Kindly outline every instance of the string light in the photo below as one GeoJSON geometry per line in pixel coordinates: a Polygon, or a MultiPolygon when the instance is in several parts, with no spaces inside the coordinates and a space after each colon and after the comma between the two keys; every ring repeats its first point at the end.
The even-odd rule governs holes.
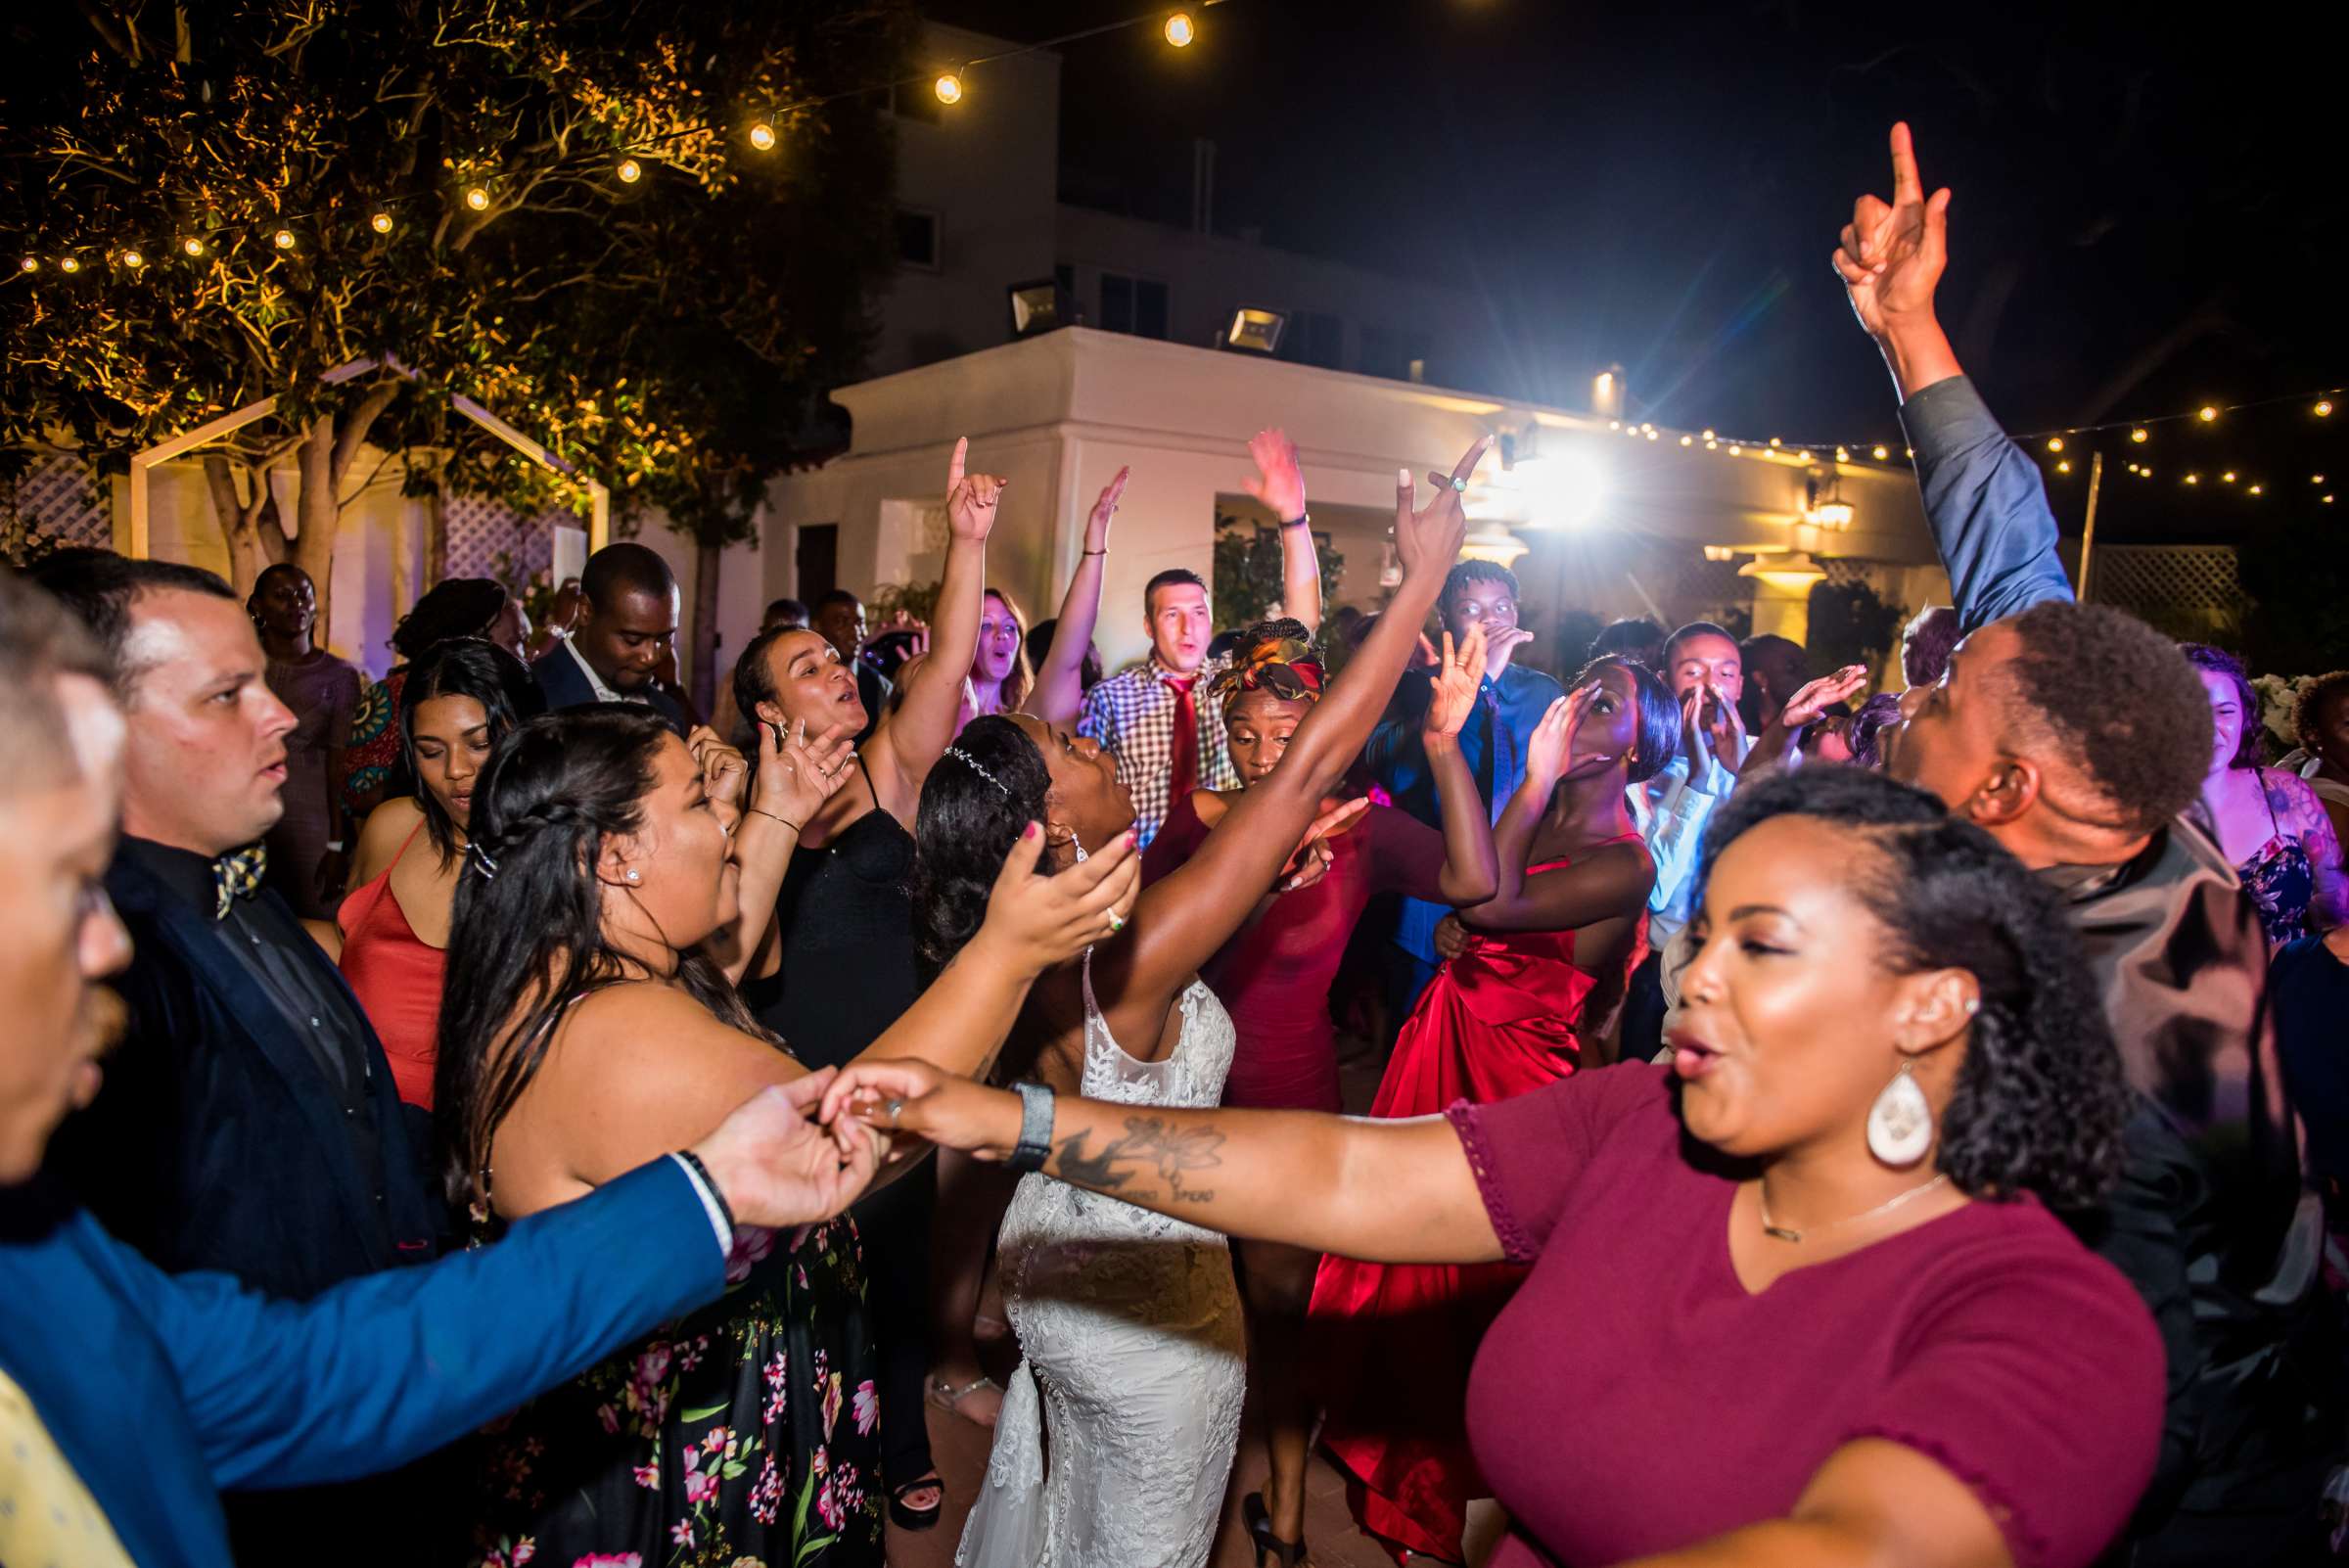
{"type": "Polygon", "coordinates": [[[2313,484],[2322,484],[2325,481],[2325,476],[2321,474],[2312,475],[2311,482],[2313,484]]]}
{"type": "Polygon", "coordinates": [[[69,274],[76,273],[80,268],[80,264],[77,258],[71,255],[67,255],[60,259],[60,270],[69,274]]]}
{"type": "Polygon", "coordinates": [[[1702,432],[1702,438],[1709,443],[1716,441],[1717,438],[1715,430],[1707,429],[1702,432]]]}
{"type": "Polygon", "coordinates": [[[2142,426],[2132,430],[2129,438],[2134,442],[2142,444],[2149,439],[2149,431],[2142,426]]]}
{"type": "Polygon", "coordinates": [[[486,209],[489,204],[489,195],[484,187],[477,185],[466,190],[464,201],[471,209],[478,211],[486,209]]]}
{"type": "Polygon", "coordinates": [[[1871,454],[1875,460],[1882,461],[1889,459],[1889,449],[1885,446],[1880,444],[1873,447],[1871,454]]]}
{"type": "Polygon", "coordinates": [[[616,171],[619,179],[623,183],[634,183],[640,179],[643,171],[639,162],[632,158],[622,160],[616,171]]]}
{"type": "Polygon", "coordinates": [[[388,211],[376,211],[370,220],[372,229],[379,234],[390,234],[393,226],[393,219],[388,211]]]}
{"type": "Polygon", "coordinates": [[[2234,484],[2238,478],[2234,471],[2227,471],[2222,474],[2222,481],[2227,484],[2234,484]]]}
{"type": "Polygon", "coordinates": [[[776,134],[772,126],[764,122],[758,122],[750,128],[748,138],[754,148],[760,151],[772,150],[776,141],[776,134]]]}
{"type": "Polygon", "coordinates": [[[2204,405],[2197,412],[2197,416],[2202,422],[2207,423],[2215,422],[2219,415],[2219,410],[2213,405],[2204,405]]]}
{"type": "Polygon", "coordinates": [[[2070,474],[2072,466],[2068,459],[2059,461],[2056,465],[2057,472],[2061,474],[2070,474]]]}
{"type": "Polygon", "coordinates": [[[127,250],[121,253],[120,259],[125,267],[134,271],[142,267],[145,263],[143,255],[137,250],[127,250]]]}
{"type": "Polygon", "coordinates": [[[1610,420],[1608,429],[1612,432],[1617,432],[1622,430],[1623,426],[1621,420],[1610,420]]]}
{"type": "Polygon", "coordinates": [[[2128,471],[2133,474],[2139,471],[2140,465],[2132,460],[2127,466],[2128,471]]]}
{"type": "Polygon", "coordinates": [[[2199,483],[2199,475],[2194,473],[2188,473],[2184,478],[2184,482],[2189,485],[2197,485],[2199,483]]]}
{"type": "Polygon", "coordinates": [[[963,84],[957,72],[948,71],[939,75],[933,84],[934,93],[941,103],[951,106],[959,102],[964,94],[963,84]]]}
{"type": "Polygon", "coordinates": [[[2260,495],[2264,493],[2264,487],[2260,484],[2254,484],[2248,487],[2248,493],[2252,495],[2260,495]]]}
{"type": "Polygon", "coordinates": [[[1737,444],[1733,444],[1729,447],[1729,451],[1732,456],[1742,455],[1742,446],[1737,444]]]}
{"type": "Polygon", "coordinates": [[[2051,453],[2060,453],[2064,448],[2064,441],[2059,436],[2049,439],[2047,443],[2047,449],[2051,453]]]}
{"type": "Polygon", "coordinates": [[[2313,412],[2320,417],[2327,417],[2333,412],[2333,403],[2328,399],[2321,399],[2314,406],[2313,412]]]}
{"type": "Polygon", "coordinates": [[[1646,439],[1652,442],[1659,439],[1659,433],[1651,427],[1645,430],[1644,434],[1646,439]]]}
{"type": "Polygon", "coordinates": [[[21,271],[27,274],[38,272],[41,264],[37,256],[27,255],[21,260],[20,267],[21,271]]]}
{"type": "Polygon", "coordinates": [[[1835,457],[1838,462],[1847,462],[1851,459],[1848,448],[1838,445],[1835,450],[1835,457]]]}
{"type": "Polygon", "coordinates": [[[183,241],[181,249],[190,257],[201,257],[205,251],[205,244],[200,238],[190,237],[183,241]]]}
{"type": "Polygon", "coordinates": [[[1163,29],[1167,41],[1175,48],[1185,48],[1194,41],[1197,35],[1194,21],[1185,12],[1177,11],[1168,17],[1163,29]]]}
{"type": "Polygon", "coordinates": [[[1679,439],[1679,444],[1683,447],[1688,447],[1692,445],[1694,438],[1687,435],[1682,435],[1679,439]]]}
{"type": "Polygon", "coordinates": [[[1782,446],[1782,442],[1780,438],[1774,436],[1769,438],[1769,444],[1771,448],[1777,449],[1782,446]]]}
{"type": "Polygon", "coordinates": [[[273,243],[279,251],[290,251],[296,246],[296,237],[291,230],[280,228],[273,236],[273,243]]]}

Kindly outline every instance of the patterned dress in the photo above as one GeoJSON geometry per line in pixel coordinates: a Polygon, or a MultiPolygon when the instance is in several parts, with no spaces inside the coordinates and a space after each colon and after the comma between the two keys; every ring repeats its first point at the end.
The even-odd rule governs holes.
{"type": "Polygon", "coordinates": [[[730,1568],[744,1563],[791,1568],[877,1568],[883,1561],[883,1500],[878,1482],[881,1438],[855,1227],[846,1219],[793,1233],[739,1227],[722,1299],[609,1360],[484,1432],[473,1565],[490,1568],[730,1568]]]}

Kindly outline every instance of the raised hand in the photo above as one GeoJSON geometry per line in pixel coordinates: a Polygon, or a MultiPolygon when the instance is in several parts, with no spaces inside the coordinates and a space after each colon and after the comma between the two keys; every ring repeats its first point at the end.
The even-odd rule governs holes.
{"type": "Polygon", "coordinates": [[[1425,508],[1414,509],[1415,484],[1408,470],[1400,470],[1394,530],[1398,556],[1406,576],[1447,574],[1456,557],[1466,527],[1460,487],[1479,464],[1495,438],[1488,434],[1473,443],[1445,481],[1440,481],[1434,497],[1425,508]]]}
{"type": "Polygon", "coordinates": [[[1283,522],[1296,522],[1308,514],[1306,490],[1296,446],[1279,428],[1257,432],[1248,444],[1260,477],[1243,482],[1246,490],[1283,522]]]}
{"type": "Polygon", "coordinates": [[[762,720],[757,725],[760,752],[753,807],[803,829],[824,803],[845,784],[854,764],[853,736],[840,728],[810,740],[804,720],[795,720],[788,731],[762,720]]]}
{"type": "Polygon", "coordinates": [[[1525,786],[1546,795],[1564,771],[1566,757],[1575,731],[1589,708],[1595,688],[1588,685],[1552,702],[1529,738],[1525,760],[1525,786]]]}
{"type": "Polygon", "coordinates": [[[1129,477],[1129,467],[1122,467],[1099,495],[1087,519],[1083,547],[1089,554],[1107,550],[1111,525],[1129,477]]]}
{"type": "Polygon", "coordinates": [[[1132,832],[1125,833],[1079,863],[1046,877],[1036,873],[1045,844],[1041,827],[1032,822],[1012,847],[991,891],[984,924],[972,943],[992,948],[995,960],[1035,975],[1122,931],[1139,895],[1141,861],[1132,832]]]}
{"type": "Polygon", "coordinates": [[[739,750],[722,740],[711,726],[702,725],[694,728],[686,737],[686,743],[701,772],[706,796],[729,826],[740,817],[743,787],[748,777],[748,761],[739,750]]]}
{"type": "Polygon", "coordinates": [[[1800,686],[1781,711],[1777,722],[1790,732],[1798,732],[1818,720],[1825,708],[1839,702],[1848,701],[1865,688],[1870,678],[1865,665],[1851,665],[1800,686]]]}
{"type": "Polygon", "coordinates": [[[1475,709],[1487,664],[1485,628],[1473,624],[1456,648],[1449,630],[1444,635],[1444,645],[1435,673],[1430,674],[1431,700],[1422,723],[1422,738],[1456,737],[1475,709]]]}
{"type": "Polygon", "coordinates": [[[1926,197],[1907,122],[1892,127],[1893,197],[1889,204],[1870,194],[1859,198],[1851,223],[1845,226],[1832,260],[1862,326],[1873,337],[1882,338],[1906,319],[1931,319],[1936,288],[1946,266],[1947,211],[1952,193],[1945,187],[1926,197]]]}
{"type": "Polygon", "coordinates": [[[1536,640],[1535,634],[1521,626],[1511,625],[1488,633],[1484,674],[1497,681],[1510,663],[1514,652],[1536,640]]]}
{"type": "Polygon", "coordinates": [[[834,1070],[827,1068],[780,1087],[768,1086],[742,1104],[693,1149],[739,1223],[777,1228],[819,1222],[840,1214],[870,1182],[879,1159],[879,1144],[864,1127],[819,1126],[814,1118],[834,1081],[834,1070]]]}
{"type": "Polygon", "coordinates": [[[1743,760],[1747,733],[1742,716],[1735,702],[1725,695],[1718,685],[1708,680],[1703,688],[1704,699],[1700,709],[1701,720],[1713,754],[1723,767],[1735,773],[1743,760]]]}
{"type": "Polygon", "coordinates": [[[1309,826],[1297,849],[1278,873],[1277,892],[1298,891],[1318,881],[1331,864],[1325,840],[1345,831],[1367,810],[1370,803],[1366,796],[1342,803],[1324,811],[1309,826]]]}
{"type": "Polygon", "coordinates": [[[1000,492],[1010,481],[995,476],[966,473],[968,438],[958,438],[950,461],[947,505],[949,530],[956,539],[985,542],[996,520],[1000,492]]]}

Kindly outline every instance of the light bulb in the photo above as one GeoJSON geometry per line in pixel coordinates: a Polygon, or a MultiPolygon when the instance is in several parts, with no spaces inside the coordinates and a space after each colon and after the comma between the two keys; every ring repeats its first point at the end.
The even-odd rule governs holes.
{"type": "Polygon", "coordinates": [[[1738,444],[1732,444],[1729,448],[1730,455],[1742,455],[1742,446],[1738,444]]]}
{"type": "Polygon", "coordinates": [[[2189,473],[2184,476],[2184,482],[2189,485],[2195,485],[2199,484],[2199,474],[2189,473]]]}
{"type": "Polygon", "coordinates": [[[1880,444],[1872,448],[1872,455],[1875,460],[1882,461],[1889,460],[1889,449],[1885,446],[1880,444]]]}
{"type": "Polygon", "coordinates": [[[2325,481],[2325,476],[2322,474],[2316,474],[2311,477],[2311,484],[2322,484],[2325,481]]]}
{"type": "Polygon", "coordinates": [[[2149,431],[2144,428],[2141,427],[2132,430],[2130,439],[2137,443],[2143,443],[2149,439],[2149,431]]]}
{"type": "Polygon", "coordinates": [[[1836,449],[1836,461],[1841,462],[1847,462],[1851,459],[1847,448],[1839,445],[1836,449]]]}
{"type": "Polygon", "coordinates": [[[2072,464],[2067,458],[2056,463],[2056,469],[2059,474],[2067,474],[2071,472],[2072,464]]]}
{"type": "Polygon", "coordinates": [[[61,271],[70,274],[78,271],[80,267],[78,259],[71,255],[66,255],[59,263],[61,271]]]}
{"type": "Polygon", "coordinates": [[[2320,417],[2329,416],[2333,410],[2333,404],[2328,398],[2317,402],[2314,406],[2313,412],[2320,417]]]}
{"type": "Polygon", "coordinates": [[[120,258],[124,266],[135,271],[144,265],[144,257],[137,250],[127,250],[122,253],[120,258]]]}
{"type": "Polygon", "coordinates": [[[771,150],[776,143],[776,134],[771,125],[764,122],[754,123],[749,132],[749,139],[754,148],[762,151],[771,150]]]}
{"type": "Polygon", "coordinates": [[[2259,495],[2264,493],[2264,486],[2255,484],[2248,487],[2248,493],[2254,495],[2259,495]]]}
{"type": "Polygon", "coordinates": [[[182,242],[182,251],[191,257],[200,257],[205,252],[205,244],[200,238],[190,237],[182,242]]]}
{"type": "Polygon", "coordinates": [[[1177,48],[1188,47],[1196,38],[1196,26],[1187,13],[1177,11],[1169,16],[1164,25],[1164,35],[1169,43],[1177,48]]]}
{"type": "Polygon", "coordinates": [[[2224,483],[2233,484],[2236,482],[2237,476],[2235,472],[2232,471],[2227,471],[2222,474],[2222,479],[2224,483]]]}
{"type": "Polygon", "coordinates": [[[2214,422],[2219,416],[2219,409],[2211,405],[2204,405],[2198,411],[2197,417],[2204,423],[2214,422]]]}
{"type": "Polygon", "coordinates": [[[1694,438],[1683,434],[1679,440],[1679,444],[1683,447],[1688,447],[1692,445],[1694,438]]]}
{"type": "Polygon", "coordinates": [[[2052,437],[2047,442],[2047,449],[2051,453],[2060,453],[2064,448],[2064,440],[2059,437],[2052,437]]]}
{"type": "Polygon", "coordinates": [[[489,204],[489,195],[485,188],[478,185],[467,190],[464,198],[467,206],[475,211],[484,210],[489,204]]]}
{"type": "Polygon", "coordinates": [[[1775,449],[1781,447],[1782,443],[1780,438],[1774,437],[1769,438],[1769,444],[1771,448],[1775,449]]]}
{"type": "Polygon", "coordinates": [[[1652,441],[1659,439],[1660,433],[1652,428],[1648,428],[1644,433],[1647,440],[1652,441]]]}
{"type": "Polygon", "coordinates": [[[1709,442],[1716,440],[1716,432],[1711,429],[1706,429],[1702,434],[1704,439],[1709,442]]]}
{"type": "Polygon", "coordinates": [[[1705,440],[1705,445],[1707,450],[1714,450],[1718,449],[1718,441],[1709,435],[1705,440]]]}
{"type": "Polygon", "coordinates": [[[949,106],[958,103],[963,96],[964,90],[959,74],[949,71],[938,76],[934,83],[934,91],[939,101],[949,106]]]}
{"type": "Polygon", "coordinates": [[[1623,426],[1621,420],[1610,420],[1608,429],[1613,432],[1622,430],[1623,426]]]}
{"type": "Polygon", "coordinates": [[[291,251],[296,246],[296,237],[290,229],[279,229],[273,236],[273,243],[278,250],[291,251]]]}
{"type": "Polygon", "coordinates": [[[619,179],[624,183],[634,183],[640,179],[643,171],[639,162],[631,158],[621,161],[616,171],[619,179]]]}
{"type": "Polygon", "coordinates": [[[393,226],[393,220],[388,211],[378,211],[371,217],[371,227],[379,234],[389,234],[393,226]]]}
{"type": "Polygon", "coordinates": [[[38,272],[41,264],[37,256],[27,255],[21,260],[20,266],[22,271],[28,274],[38,272]]]}

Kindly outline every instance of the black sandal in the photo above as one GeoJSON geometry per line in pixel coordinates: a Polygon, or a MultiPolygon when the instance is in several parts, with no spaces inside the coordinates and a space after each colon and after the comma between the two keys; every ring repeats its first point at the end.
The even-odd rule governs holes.
{"type": "Polygon", "coordinates": [[[1284,1542],[1274,1534],[1267,1508],[1260,1492],[1247,1495],[1243,1500],[1243,1519],[1256,1550],[1258,1568],[1267,1568],[1267,1562],[1279,1568],[1298,1568],[1305,1560],[1308,1548],[1302,1537],[1295,1543],[1284,1542]]]}
{"type": "Polygon", "coordinates": [[[918,1533],[934,1528],[942,1517],[944,1499],[944,1479],[934,1470],[929,1474],[895,1489],[889,1494],[888,1512],[893,1522],[902,1530],[918,1533]],[[927,1489],[936,1489],[940,1499],[926,1509],[914,1509],[903,1500],[909,1493],[927,1489]]]}

